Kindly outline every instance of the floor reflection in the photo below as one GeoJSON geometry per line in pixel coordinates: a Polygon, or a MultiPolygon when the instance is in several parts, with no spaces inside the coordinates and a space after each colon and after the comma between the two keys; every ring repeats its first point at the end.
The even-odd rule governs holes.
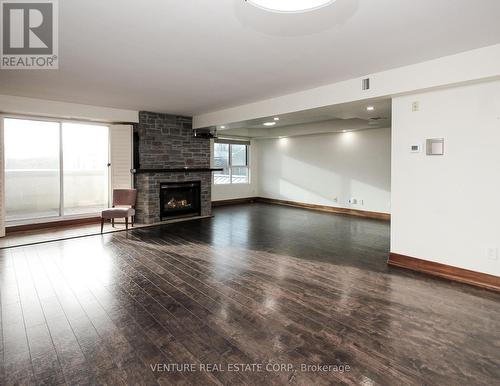
{"type": "Polygon", "coordinates": [[[291,375],[295,383],[304,385],[343,384],[490,384],[500,377],[498,334],[500,330],[500,295],[399,270],[389,270],[386,265],[389,231],[388,223],[255,203],[217,209],[214,218],[100,236],[0,250],[0,278],[2,345],[3,353],[2,384],[250,384],[254,385],[289,384],[291,375]],[[257,372],[156,372],[151,370],[150,363],[243,363],[293,364],[295,371],[257,372]],[[350,366],[349,372],[300,372],[300,364],[350,366]]]}

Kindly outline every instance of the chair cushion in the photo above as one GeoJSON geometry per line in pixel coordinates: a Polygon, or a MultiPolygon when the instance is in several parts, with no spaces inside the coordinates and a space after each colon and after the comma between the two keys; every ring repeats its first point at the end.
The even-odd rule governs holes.
{"type": "Polygon", "coordinates": [[[105,219],[122,218],[133,216],[135,215],[135,209],[131,208],[111,208],[105,210],[101,212],[101,217],[105,219]]]}

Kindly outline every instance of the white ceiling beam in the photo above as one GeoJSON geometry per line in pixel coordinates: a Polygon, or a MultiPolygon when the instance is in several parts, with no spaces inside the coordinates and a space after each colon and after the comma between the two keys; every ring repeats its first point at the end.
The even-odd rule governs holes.
{"type": "Polygon", "coordinates": [[[398,68],[332,84],[239,106],[194,116],[194,128],[225,124],[258,118],[267,117],[299,111],[367,99],[392,96],[443,87],[500,78],[500,44],[499,44],[416,64],[398,68]],[[362,78],[370,78],[370,90],[362,91],[361,86],[362,78]]]}

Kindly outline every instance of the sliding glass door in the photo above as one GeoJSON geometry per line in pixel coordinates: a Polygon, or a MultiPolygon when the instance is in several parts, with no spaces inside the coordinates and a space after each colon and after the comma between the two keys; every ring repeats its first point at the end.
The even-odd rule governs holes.
{"type": "Polygon", "coordinates": [[[44,218],[89,214],[95,214],[108,206],[109,187],[108,178],[109,146],[108,126],[52,121],[5,118],[4,123],[6,222],[27,222],[31,220],[38,221],[44,218]]]}
{"type": "Polygon", "coordinates": [[[17,119],[4,119],[5,181],[6,221],[16,221],[48,217],[59,216],[60,212],[60,148],[59,144],[60,132],[59,122],[29,121],[17,119]]]}
{"type": "Polygon", "coordinates": [[[64,215],[70,215],[92,213],[97,213],[108,207],[108,177],[109,147],[108,140],[109,136],[108,127],[74,123],[62,123],[63,162],[64,206],[64,215]]]}

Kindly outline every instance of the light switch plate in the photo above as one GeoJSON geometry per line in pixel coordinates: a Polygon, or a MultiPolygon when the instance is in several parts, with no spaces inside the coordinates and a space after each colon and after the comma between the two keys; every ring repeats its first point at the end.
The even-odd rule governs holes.
{"type": "Polygon", "coordinates": [[[444,138],[434,138],[432,139],[427,139],[426,144],[426,154],[429,155],[444,155],[444,138]]]}
{"type": "Polygon", "coordinates": [[[486,251],[487,258],[491,260],[498,260],[498,248],[494,247],[488,247],[486,251]]]}

